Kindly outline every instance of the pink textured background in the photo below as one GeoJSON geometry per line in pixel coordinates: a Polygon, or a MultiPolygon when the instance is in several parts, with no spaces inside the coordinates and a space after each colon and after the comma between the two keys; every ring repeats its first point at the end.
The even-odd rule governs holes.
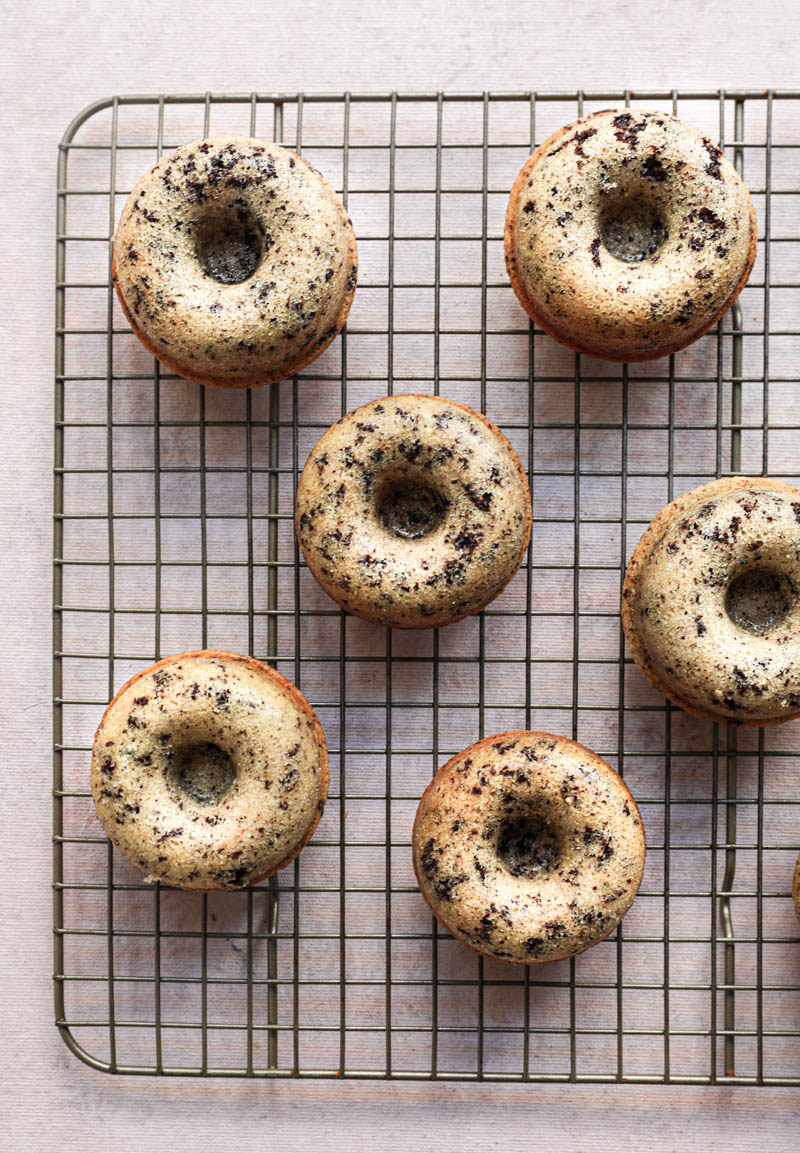
{"type": "Polygon", "coordinates": [[[4,329],[3,480],[0,491],[5,546],[0,553],[0,582],[5,602],[2,694],[5,784],[0,820],[2,958],[0,962],[3,1083],[0,1150],[41,1153],[63,1148],[141,1150],[219,1148],[224,1140],[242,1151],[269,1148],[340,1150],[359,1142],[377,1151],[432,1146],[466,1151],[508,1147],[514,1141],[574,1150],[713,1150],[789,1152],[798,1146],[799,1091],[627,1087],[213,1082],[115,1079],[91,1072],[69,1055],[52,1026],[50,843],[50,622],[53,239],[56,144],[68,119],[91,100],[114,92],[223,90],[468,89],[773,86],[795,86],[800,10],[787,0],[751,5],[658,0],[646,6],[616,1],[605,6],[484,3],[304,3],[259,7],[237,1],[202,12],[197,4],[152,2],[3,3],[5,38],[0,111],[6,144],[0,211],[0,314],[4,329]]]}

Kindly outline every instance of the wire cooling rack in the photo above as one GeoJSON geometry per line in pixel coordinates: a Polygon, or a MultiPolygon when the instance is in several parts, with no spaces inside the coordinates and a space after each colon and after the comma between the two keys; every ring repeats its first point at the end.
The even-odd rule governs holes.
{"type": "Polygon", "coordinates": [[[800,826],[797,724],[740,733],[689,717],[650,689],[624,651],[617,607],[625,562],[649,518],[671,497],[716,475],[763,472],[797,481],[800,270],[800,93],[726,92],[125,96],[101,101],[78,114],[63,137],[58,168],[55,461],[54,696],[54,833],[55,991],[57,1025],[71,1050],[95,1068],[115,1073],[514,1080],[800,1084],[800,943],[789,891],[800,826]],[[620,104],[664,108],[718,137],[753,192],[760,232],[756,268],[738,303],[714,331],[676,357],[622,367],[576,356],[528,324],[509,288],[502,259],[503,214],[512,179],[535,143],[580,113],[620,104]],[[360,238],[359,288],[346,333],[300,376],[275,387],[239,393],[207,390],[167,374],[131,334],[110,287],[110,238],[129,189],[162,151],[199,136],[227,132],[273,137],[303,152],[342,191],[360,238]],[[147,885],[101,834],[88,789],[89,749],[104,704],[130,674],[167,653],[208,645],[252,653],[275,664],[307,694],[323,721],[332,753],[332,792],[317,835],[292,866],[248,892],[202,896],[147,885]],[[323,428],[360,402],[401,390],[434,391],[485,411],[506,430],[527,466],[535,510],[531,551],[515,581],[483,614],[440,632],[389,633],[337,612],[301,564],[291,527],[298,471],[323,428]],[[649,845],[645,879],[635,905],[614,937],[574,960],[524,970],[479,958],[438,929],[417,891],[411,867],[410,831],[417,800],[432,772],[453,753],[485,735],[514,728],[541,728],[575,737],[596,749],[623,773],[643,811],[649,845]]]}

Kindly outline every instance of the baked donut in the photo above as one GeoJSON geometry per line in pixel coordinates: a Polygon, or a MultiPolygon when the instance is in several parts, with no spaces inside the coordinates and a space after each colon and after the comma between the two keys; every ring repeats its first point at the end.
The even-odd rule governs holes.
{"type": "Polygon", "coordinates": [[[685,347],[707,331],[733,303],[749,276],[756,254],[757,226],[750,195],[732,165],[715,144],[692,127],[665,113],[621,108],[588,115],[560,129],[536,149],[521,170],[511,192],[505,223],[505,257],[512,286],[523,308],[546,333],[579,352],[609,360],[636,361],[665,356],[685,347]]]}
{"type": "Polygon", "coordinates": [[[326,593],[347,611],[374,623],[399,628],[432,628],[450,624],[484,608],[505,587],[519,567],[530,537],[532,500],[520,459],[502,432],[484,416],[454,402],[430,395],[404,394],[370,402],[346,415],[323,434],[305,464],[297,490],[295,517],[298,540],[309,568],[326,593]]]}
{"type": "Polygon", "coordinates": [[[213,649],[169,656],[139,673],[125,684],[106,709],[94,739],[91,770],[92,795],[101,824],[114,845],[152,881],[159,880],[177,888],[204,891],[236,889],[253,884],[287,865],[311,837],[322,814],[329,783],[327,744],[316,714],[300,691],[276,671],[251,658],[213,649]]]}
{"type": "Polygon", "coordinates": [[[203,384],[234,388],[274,383],[299,371],[325,349],[346,322],[355,290],[357,270],[356,240],[347,212],[327,181],[306,161],[281,146],[251,138],[229,136],[190,142],[164,157],[137,183],[123,210],[113,245],[113,278],[119,300],[135,334],[149,351],[177,374],[203,384]]]}
{"type": "Polygon", "coordinates": [[[800,921],[800,855],[798,855],[793,878],[792,895],[795,907],[795,911],[798,921],[800,921]]]}
{"type": "Polygon", "coordinates": [[[641,882],[646,850],[644,833],[637,806],[620,776],[595,753],[574,741],[547,733],[519,731],[491,736],[461,751],[439,770],[420,800],[412,837],[414,866],[421,892],[440,923],[454,936],[482,954],[515,963],[538,963],[571,957],[600,942],[614,930],[631,905],[641,882]]]}
{"type": "Polygon", "coordinates": [[[696,716],[746,726],[762,726],[786,721],[800,714],[800,489],[769,478],[732,477],[705,484],[680,496],[657,514],[637,545],[627,569],[622,596],[622,623],[632,655],[647,679],[677,705],[696,716]]]}

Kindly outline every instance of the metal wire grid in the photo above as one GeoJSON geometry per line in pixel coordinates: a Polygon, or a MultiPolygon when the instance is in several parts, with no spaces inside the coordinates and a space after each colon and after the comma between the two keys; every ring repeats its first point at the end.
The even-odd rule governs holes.
{"type": "Polygon", "coordinates": [[[667,499],[707,477],[743,471],[793,477],[797,439],[794,295],[799,286],[797,92],[126,96],[99,102],[75,117],[62,142],[58,169],[54,573],[54,891],[56,1019],[67,1045],[92,1067],[114,1073],[515,1080],[800,1084],[800,948],[788,890],[797,837],[796,725],[744,735],[689,718],[647,688],[623,652],[617,597],[626,559],[645,522],[667,499]],[[596,107],[630,104],[665,107],[716,132],[754,193],[761,233],[757,266],[739,305],[692,350],[645,366],[609,366],[568,353],[522,320],[501,268],[502,211],[512,177],[533,145],[559,124],[596,107]],[[361,282],[347,332],[315,365],[282,386],[225,397],[170,376],[137,345],[117,308],[110,282],[110,238],[129,187],[164,148],[222,130],[274,137],[304,152],[337,181],[360,235],[361,282]],[[99,833],[87,786],[90,739],[103,705],[129,673],[166,653],[196,645],[240,648],[275,663],[307,693],[322,717],[332,752],[332,792],[317,836],[292,867],[247,893],[203,896],[147,886],[99,833]],[[333,609],[301,565],[290,523],[296,480],[307,451],[332,419],[366,399],[406,389],[439,391],[490,412],[526,459],[534,504],[533,544],[527,562],[502,598],[471,622],[413,637],[369,628],[333,609]],[[442,932],[423,907],[410,870],[409,825],[425,780],[452,752],[489,733],[513,727],[546,727],[592,744],[625,774],[643,810],[650,846],[641,896],[616,936],[577,960],[521,971],[476,957],[442,932]]]}

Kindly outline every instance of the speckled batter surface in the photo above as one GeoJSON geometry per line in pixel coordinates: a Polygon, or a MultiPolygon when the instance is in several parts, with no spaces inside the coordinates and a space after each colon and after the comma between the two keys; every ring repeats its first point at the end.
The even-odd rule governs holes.
{"type": "Polygon", "coordinates": [[[379,624],[402,628],[440,627],[481,609],[498,594],[518,569],[529,540],[531,523],[530,491],[519,457],[501,431],[482,415],[441,397],[408,394],[382,398],[349,413],[325,432],[309,456],[298,485],[295,516],[298,539],[309,568],[327,593],[349,612],[379,624]]]}
{"type": "Polygon", "coordinates": [[[465,749],[441,768],[421,798],[413,833],[414,866],[422,894],[443,926],[456,937],[484,955],[517,963],[537,963],[571,957],[595,945],[613,931],[631,905],[641,882],[646,849],[644,832],[636,804],[620,776],[595,753],[576,742],[546,733],[521,731],[494,735],[465,749]]]}
{"type": "Polygon", "coordinates": [[[628,567],[623,589],[622,618],[629,649],[646,677],[671,700],[696,716],[756,727],[781,722],[800,714],[800,490],[782,482],[765,478],[735,477],[711,482],[682,495],[656,515],[635,550],[628,567]]]}
{"type": "Polygon", "coordinates": [[[315,831],[327,796],[329,775],[326,738],[315,714],[303,695],[280,674],[251,658],[210,650],[170,656],[135,676],[119,692],[105,712],[94,739],[91,772],[92,793],[100,822],[115,846],[152,880],[160,880],[178,888],[205,891],[235,889],[254,883],[288,864],[315,831]],[[184,772],[197,764],[202,757],[200,776],[194,778],[195,794],[186,791],[184,772]],[[216,789],[214,773],[222,764],[230,775],[224,789],[216,789]]]}
{"type": "Polygon", "coordinates": [[[357,259],[355,235],[345,209],[327,181],[305,160],[276,144],[243,137],[224,137],[190,142],[161,159],[136,185],[123,210],[114,242],[114,282],[124,310],[137,336],[155,356],[180,375],[212,386],[241,387],[274,383],[298,371],[321,353],[345,323],[356,287],[357,259]]]}
{"type": "Polygon", "coordinates": [[[755,214],[746,187],[716,144],[692,127],[666,114],[632,108],[590,114],[559,130],[536,150],[522,169],[512,189],[506,217],[505,254],[512,285],[523,307],[546,332],[578,351],[604,359],[628,361],[646,360],[674,353],[702,335],[731,304],[747,280],[755,257],[757,233],[755,214]]]}

